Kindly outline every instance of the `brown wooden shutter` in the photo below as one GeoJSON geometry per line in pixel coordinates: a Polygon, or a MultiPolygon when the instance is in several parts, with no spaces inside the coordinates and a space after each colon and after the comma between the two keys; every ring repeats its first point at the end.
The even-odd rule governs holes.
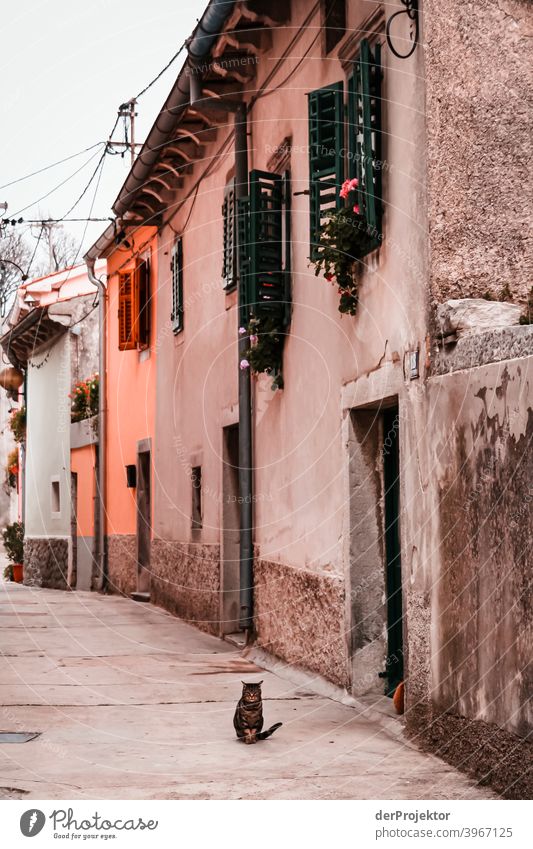
{"type": "Polygon", "coordinates": [[[136,294],[135,277],[134,272],[127,272],[119,275],[119,303],[118,312],[119,334],[119,350],[130,350],[136,348],[137,342],[138,323],[135,319],[136,315],[136,294]]]}

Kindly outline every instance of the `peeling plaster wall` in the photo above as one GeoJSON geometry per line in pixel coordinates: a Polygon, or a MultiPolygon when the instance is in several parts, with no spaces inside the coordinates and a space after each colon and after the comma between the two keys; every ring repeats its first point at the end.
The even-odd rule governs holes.
{"type": "Polygon", "coordinates": [[[429,380],[429,412],[434,444],[434,477],[437,490],[440,549],[440,566],[435,566],[433,587],[432,702],[435,709],[491,723],[523,737],[533,728],[533,718],[526,702],[533,683],[527,672],[530,659],[527,648],[532,610],[528,587],[532,580],[531,541],[533,534],[533,391],[533,357],[487,365],[429,380]]]}
{"type": "Polygon", "coordinates": [[[422,6],[426,87],[427,155],[431,288],[434,301],[440,302],[452,297],[480,297],[487,291],[497,297],[503,288],[508,286],[515,301],[525,302],[531,285],[531,251],[527,252],[528,222],[531,203],[528,161],[530,156],[529,94],[531,87],[533,8],[527,0],[444,0],[425,0],[422,6]]]}

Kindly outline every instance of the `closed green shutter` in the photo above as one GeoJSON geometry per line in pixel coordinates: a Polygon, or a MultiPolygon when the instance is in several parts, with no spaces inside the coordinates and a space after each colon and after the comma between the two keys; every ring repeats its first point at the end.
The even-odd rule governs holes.
{"type": "Polygon", "coordinates": [[[282,186],[282,177],[277,174],[256,170],[250,172],[250,285],[249,289],[250,297],[249,304],[252,312],[259,317],[267,315],[283,316],[285,303],[285,276],[283,270],[283,261],[282,186]]]}
{"type": "Polygon", "coordinates": [[[171,261],[171,294],[172,298],[171,317],[172,328],[174,333],[180,332],[183,328],[183,259],[182,238],[178,237],[175,242],[173,247],[171,261]]]}
{"type": "Polygon", "coordinates": [[[223,267],[222,271],[223,281],[223,285],[226,290],[232,289],[236,284],[235,253],[235,238],[236,216],[235,191],[235,182],[233,179],[226,187],[224,193],[224,199],[222,209],[223,231],[223,267]]]}
{"type": "Polygon", "coordinates": [[[339,193],[344,177],[344,165],[342,153],[344,146],[344,120],[343,83],[340,81],[308,94],[310,192],[310,228],[311,258],[315,258],[320,231],[328,210],[341,208],[342,202],[339,193]]]}
{"type": "Polygon", "coordinates": [[[381,81],[380,44],[375,45],[373,54],[368,41],[365,39],[361,41],[359,55],[352,75],[349,81],[348,94],[349,149],[350,155],[350,177],[357,177],[359,184],[356,195],[361,214],[365,217],[369,230],[375,237],[376,245],[380,243],[382,210],[381,161],[381,81]]]}

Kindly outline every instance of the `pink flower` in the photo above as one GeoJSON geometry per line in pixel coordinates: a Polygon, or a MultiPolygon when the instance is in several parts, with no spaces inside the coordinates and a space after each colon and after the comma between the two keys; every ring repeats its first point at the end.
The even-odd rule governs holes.
{"type": "Polygon", "coordinates": [[[334,279],[334,275],[330,273],[328,273],[324,275],[326,280],[329,282],[330,282],[334,279]]]}
{"type": "Polygon", "coordinates": [[[242,370],[246,370],[250,365],[248,360],[246,359],[242,359],[240,362],[240,369],[242,370]]]}
{"type": "Polygon", "coordinates": [[[253,334],[249,337],[251,345],[253,346],[257,345],[257,344],[259,340],[257,335],[253,334]]]}
{"type": "Polygon", "coordinates": [[[360,210],[360,208],[358,204],[355,204],[353,208],[353,212],[357,214],[359,214],[360,210]]]}
{"type": "Polygon", "coordinates": [[[342,185],[340,192],[340,196],[341,198],[346,199],[350,190],[350,182],[349,180],[345,180],[342,185]]]}
{"type": "Polygon", "coordinates": [[[354,190],[358,187],[359,183],[357,178],[353,178],[353,179],[349,181],[349,186],[350,190],[354,190]]]}
{"type": "Polygon", "coordinates": [[[246,328],[241,326],[240,328],[239,326],[239,334],[241,335],[245,335],[247,331],[246,332],[246,328]]]}

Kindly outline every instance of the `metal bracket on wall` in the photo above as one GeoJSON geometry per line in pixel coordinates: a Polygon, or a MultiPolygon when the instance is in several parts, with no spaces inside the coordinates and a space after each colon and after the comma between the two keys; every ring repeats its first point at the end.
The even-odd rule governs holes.
{"type": "Polygon", "coordinates": [[[397,11],[388,19],[386,26],[386,37],[388,45],[392,52],[397,58],[404,59],[408,58],[415,52],[419,37],[419,17],[418,0],[399,0],[405,8],[397,11]],[[404,54],[399,53],[395,48],[392,43],[390,31],[393,20],[397,17],[406,14],[407,14],[409,21],[414,24],[414,34],[411,26],[410,33],[410,38],[412,42],[410,50],[404,54]]]}

